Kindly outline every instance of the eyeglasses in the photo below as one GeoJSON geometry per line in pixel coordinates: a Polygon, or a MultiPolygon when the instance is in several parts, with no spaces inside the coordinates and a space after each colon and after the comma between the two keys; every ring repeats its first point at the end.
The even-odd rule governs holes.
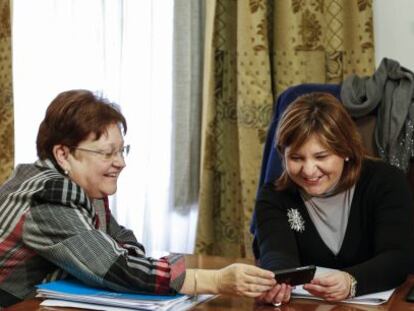
{"type": "Polygon", "coordinates": [[[124,159],[129,153],[130,147],[130,145],[127,145],[116,151],[108,152],[83,148],[77,147],[72,147],[73,149],[88,152],[93,153],[99,156],[102,160],[107,161],[109,161],[113,159],[119,155],[124,159]]]}

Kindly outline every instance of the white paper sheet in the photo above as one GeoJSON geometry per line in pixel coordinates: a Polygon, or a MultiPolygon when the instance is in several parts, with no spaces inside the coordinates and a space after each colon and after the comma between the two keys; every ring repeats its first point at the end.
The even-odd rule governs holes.
{"type": "MultiPolygon", "coordinates": [[[[360,296],[350,299],[344,300],[340,302],[355,304],[374,305],[379,305],[387,302],[395,290],[395,288],[389,290],[360,296]]],[[[312,295],[301,286],[296,286],[296,288],[292,290],[292,298],[301,298],[319,300],[323,300],[323,299],[312,295]]],[[[333,271],[333,269],[326,268],[322,267],[317,267],[315,276],[318,276],[328,272],[333,271]]]]}
{"type": "MultiPolygon", "coordinates": [[[[100,305],[96,304],[86,303],[71,301],[55,299],[46,299],[40,303],[41,306],[54,307],[68,307],[86,309],[91,310],[114,311],[129,311],[134,310],[130,308],[126,308],[104,305],[100,305]]],[[[207,301],[215,297],[214,295],[199,295],[196,300],[194,299],[189,299],[181,302],[171,307],[166,307],[154,306],[153,310],[162,311],[168,311],[172,310],[177,311],[185,311],[190,309],[199,304],[207,301]]],[[[134,309],[137,310],[150,310],[152,309],[147,307],[144,309],[134,309]]]]}

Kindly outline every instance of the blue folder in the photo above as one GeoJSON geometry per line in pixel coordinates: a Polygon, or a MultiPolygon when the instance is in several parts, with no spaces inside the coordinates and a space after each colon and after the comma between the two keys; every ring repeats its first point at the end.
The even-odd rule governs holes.
{"type": "Polygon", "coordinates": [[[79,281],[74,279],[68,280],[61,280],[37,285],[36,287],[42,290],[46,290],[51,291],[58,293],[73,295],[79,295],[100,297],[104,298],[125,299],[137,300],[158,301],[162,301],[175,300],[185,295],[182,294],[170,295],[141,294],[136,294],[113,291],[101,288],[97,288],[89,286],[79,281]]]}

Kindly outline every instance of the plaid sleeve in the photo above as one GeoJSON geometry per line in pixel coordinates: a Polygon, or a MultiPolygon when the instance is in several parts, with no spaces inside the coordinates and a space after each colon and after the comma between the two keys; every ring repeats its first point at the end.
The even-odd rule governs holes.
{"type": "Polygon", "coordinates": [[[112,215],[110,218],[110,223],[109,227],[111,228],[108,234],[120,244],[124,248],[128,250],[131,255],[145,255],[145,250],[144,246],[137,241],[132,231],[123,227],[123,226],[118,225],[112,215]]]}
{"type": "Polygon", "coordinates": [[[183,256],[177,254],[173,254],[165,258],[170,264],[171,277],[170,282],[170,287],[174,289],[174,290],[178,292],[181,288],[183,284],[185,277],[185,260],[183,256]]]}
{"type": "MultiPolygon", "coordinates": [[[[105,199],[105,206],[108,222],[108,232],[123,248],[127,249],[130,255],[145,256],[145,249],[142,244],[138,243],[135,236],[132,231],[119,225],[111,213],[107,201],[105,199]]],[[[185,276],[185,261],[183,255],[174,254],[162,258],[158,261],[169,266],[170,272],[170,280],[160,277],[156,278],[157,283],[155,286],[157,292],[165,292],[168,287],[173,289],[178,292],[181,288],[183,284],[185,276]]]]}
{"type": "Polygon", "coordinates": [[[145,255],[145,249],[143,245],[138,242],[132,230],[127,229],[119,224],[112,215],[110,211],[107,199],[104,199],[104,205],[103,207],[105,210],[107,225],[107,233],[114,239],[123,247],[128,250],[130,254],[145,255]]]}
{"type": "Polygon", "coordinates": [[[123,290],[128,289],[130,276],[131,270],[125,267],[131,266],[135,267],[142,264],[142,268],[133,270],[135,276],[134,279],[143,282],[143,286],[150,288],[150,292],[157,294],[172,294],[178,292],[182,287],[185,277],[185,260],[183,255],[171,255],[159,259],[137,256],[128,256],[128,262],[125,257],[119,257],[117,261],[111,266],[104,278],[105,286],[118,290],[123,290]],[[122,287],[114,287],[110,284],[120,285],[122,287]]]}
{"type": "Polygon", "coordinates": [[[109,235],[99,230],[95,229],[93,217],[89,210],[73,198],[83,197],[77,193],[81,189],[67,189],[68,185],[53,184],[49,185],[49,191],[45,191],[36,199],[37,203],[28,211],[23,230],[23,239],[25,244],[47,260],[88,284],[95,286],[99,286],[121,291],[138,292],[150,292],[160,294],[174,293],[181,288],[185,275],[185,267],[184,258],[179,256],[172,256],[160,259],[147,258],[143,253],[131,253],[128,248],[124,247],[109,235]],[[60,187],[64,190],[60,191],[65,199],[56,200],[60,187]]]}

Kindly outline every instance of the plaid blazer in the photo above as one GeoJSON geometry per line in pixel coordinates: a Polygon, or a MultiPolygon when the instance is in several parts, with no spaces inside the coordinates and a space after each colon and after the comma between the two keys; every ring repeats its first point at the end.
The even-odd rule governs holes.
{"type": "Polygon", "coordinates": [[[33,164],[22,164],[16,168],[13,176],[0,187],[0,293],[11,294],[21,300],[34,295],[36,284],[62,278],[71,275],[90,285],[121,291],[140,292],[150,292],[160,294],[174,293],[181,288],[185,275],[185,265],[183,256],[174,255],[158,259],[146,257],[144,248],[136,239],[133,233],[119,225],[112,216],[107,204],[92,203],[81,187],[60,173],[50,160],[38,161],[33,164]]]}

